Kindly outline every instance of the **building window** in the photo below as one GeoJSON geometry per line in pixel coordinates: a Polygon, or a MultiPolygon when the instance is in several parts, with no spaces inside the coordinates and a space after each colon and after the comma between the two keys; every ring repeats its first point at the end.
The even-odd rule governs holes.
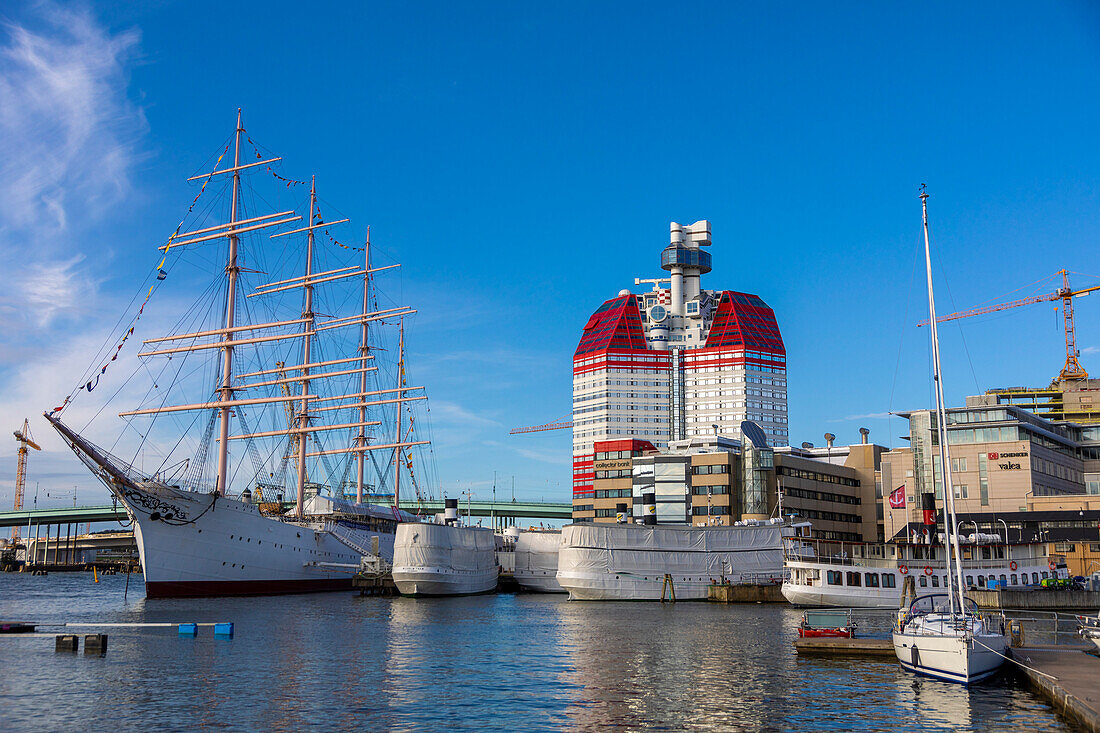
{"type": "Polygon", "coordinates": [[[965,457],[951,459],[952,469],[953,472],[963,472],[967,471],[967,458],[965,457]]]}
{"type": "Polygon", "coordinates": [[[954,497],[957,499],[968,499],[968,489],[967,485],[954,485],[954,497]]]}
{"type": "Polygon", "coordinates": [[[1075,545],[1071,543],[1060,542],[1055,544],[1055,551],[1061,553],[1071,553],[1075,552],[1075,545]]]}

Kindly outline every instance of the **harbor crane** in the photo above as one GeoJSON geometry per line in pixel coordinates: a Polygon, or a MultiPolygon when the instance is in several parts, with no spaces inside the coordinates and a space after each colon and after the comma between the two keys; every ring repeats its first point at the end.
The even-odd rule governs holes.
{"type": "MultiPolygon", "coordinates": [[[[26,466],[28,451],[28,447],[41,451],[40,447],[31,437],[28,419],[25,419],[23,428],[13,433],[19,444],[17,464],[17,472],[15,488],[14,510],[18,511],[23,508],[26,477],[26,466]]],[[[19,539],[19,527],[13,527],[11,537],[13,543],[19,539]]]]}
{"type": "MultiPolygon", "coordinates": [[[[1100,290],[1100,285],[1074,291],[1070,286],[1067,270],[1063,269],[1054,274],[1062,276],[1062,287],[1053,292],[999,304],[991,305],[945,315],[937,318],[937,323],[986,314],[1035,303],[1061,300],[1061,304],[1066,346],[1066,362],[1057,379],[1058,382],[1083,380],[1088,379],[1088,374],[1079,362],[1079,351],[1076,345],[1073,305],[1073,298],[1084,297],[1093,291],[1100,290]]],[[[923,320],[917,326],[929,325],[929,320],[923,320]]]]}

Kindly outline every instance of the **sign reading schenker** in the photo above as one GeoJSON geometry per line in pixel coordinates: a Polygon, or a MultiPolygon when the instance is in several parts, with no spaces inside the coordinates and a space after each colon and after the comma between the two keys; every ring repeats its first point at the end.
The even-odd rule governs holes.
{"type": "MultiPolygon", "coordinates": [[[[1025,451],[1021,452],[1008,452],[1004,453],[990,452],[986,455],[990,461],[999,461],[1004,459],[1019,458],[1026,458],[1029,454],[1025,451]]],[[[1022,465],[1021,463],[1010,461],[1000,462],[996,464],[999,469],[1006,470],[1016,470],[1021,469],[1022,465]]]]}

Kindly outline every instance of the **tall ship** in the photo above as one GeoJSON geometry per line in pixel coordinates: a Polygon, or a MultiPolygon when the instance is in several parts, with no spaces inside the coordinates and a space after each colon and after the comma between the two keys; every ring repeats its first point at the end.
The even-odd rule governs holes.
{"type": "Polygon", "coordinates": [[[324,215],[315,180],[288,178],[242,126],[239,110],[235,130],[207,171],[188,180],[202,183],[182,222],[160,248],[160,260],[118,324],[118,339],[108,342],[69,395],[44,417],[122,506],[132,522],[149,597],[268,594],[346,589],[366,558],[392,559],[396,529],[418,517],[398,509],[402,476],[422,496],[413,458],[426,457],[430,441],[416,438],[423,388],[407,386],[404,356],[404,318],[417,312],[409,306],[380,307],[374,276],[399,264],[373,265],[369,233],[363,246],[346,245],[331,232],[349,219],[324,215]],[[139,404],[117,414],[127,423],[97,443],[63,419],[73,400],[87,399],[127,363],[137,362],[113,395],[138,395],[139,404]],[[151,310],[175,325],[171,334],[146,338],[135,360],[124,349],[151,310]]]}

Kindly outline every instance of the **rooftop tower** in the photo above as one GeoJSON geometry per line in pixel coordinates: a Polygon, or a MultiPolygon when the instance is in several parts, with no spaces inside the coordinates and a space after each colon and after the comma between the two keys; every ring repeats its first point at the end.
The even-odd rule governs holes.
{"type": "Polygon", "coordinates": [[[760,425],[771,446],[787,445],[786,350],[773,311],[756,295],[730,290],[704,290],[700,278],[711,271],[711,227],[706,219],[688,225],[670,223],[670,244],[662,251],[661,266],[669,277],[635,280],[635,284],[652,284],[652,290],[638,295],[626,289],[597,308],[585,325],[574,357],[573,418],[574,506],[585,506],[592,497],[594,442],[633,439],[648,441],[663,451],[671,440],[718,434],[740,439],[740,424],[748,419],[760,425]]]}

